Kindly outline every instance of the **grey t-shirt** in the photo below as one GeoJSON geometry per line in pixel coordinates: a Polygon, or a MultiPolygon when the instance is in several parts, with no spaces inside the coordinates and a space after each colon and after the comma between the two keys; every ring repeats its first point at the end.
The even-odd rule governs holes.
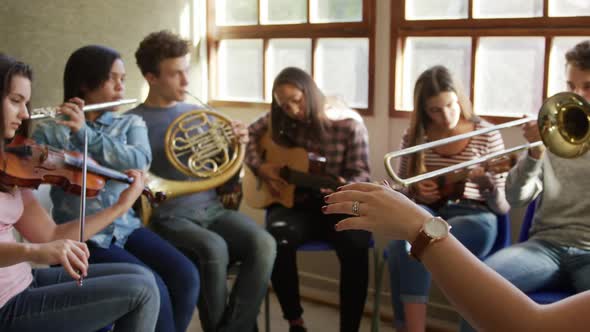
{"type": "MultiPolygon", "coordinates": [[[[187,181],[199,181],[199,179],[188,176],[178,170],[171,164],[166,156],[164,143],[166,131],[171,123],[179,116],[188,111],[199,109],[199,107],[194,105],[183,103],[177,103],[176,105],[168,108],[162,108],[148,107],[144,103],[129,111],[129,113],[141,116],[144,120],[148,128],[148,134],[153,156],[153,160],[150,167],[150,172],[165,179],[187,181]]],[[[154,211],[154,218],[167,218],[173,216],[180,216],[192,219],[206,218],[207,213],[207,209],[215,208],[219,208],[221,204],[219,201],[215,189],[188,195],[182,196],[162,202],[154,211]]]]}
{"type": "Polygon", "coordinates": [[[564,159],[546,151],[542,159],[536,160],[526,155],[509,173],[506,183],[506,197],[511,206],[523,206],[540,195],[530,233],[531,238],[546,240],[559,245],[576,247],[581,249],[590,250],[590,195],[587,195],[587,191],[590,186],[590,154],[586,154],[578,158],[572,159],[564,159]]]}

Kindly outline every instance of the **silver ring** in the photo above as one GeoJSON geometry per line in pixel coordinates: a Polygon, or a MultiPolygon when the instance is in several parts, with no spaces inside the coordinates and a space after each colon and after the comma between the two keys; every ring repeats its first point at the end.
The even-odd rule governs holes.
{"type": "Polygon", "coordinates": [[[358,201],[354,201],[352,205],[352,214],[358,217],[359,216],[360,216],[359,210],[360,206],[360,202],[358,201]]]}

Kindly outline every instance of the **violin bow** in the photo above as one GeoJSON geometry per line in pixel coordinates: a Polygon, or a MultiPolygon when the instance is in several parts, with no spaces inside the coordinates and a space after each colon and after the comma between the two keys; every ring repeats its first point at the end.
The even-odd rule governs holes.
{"type": "MultiPolygon", "coordinates": [[[[80,242],[84,242],[84,230],[85,226],[86,206],[86,197],[87,179],[88,157],[88,140],[87,131],[84,130],[83,150],[82,171],[82,183],[80,205],[80,242]]],[[[80,278],[78,281],[78,285],[81,286],[83,285],[83,277],[80,273],[80,278]]]]}

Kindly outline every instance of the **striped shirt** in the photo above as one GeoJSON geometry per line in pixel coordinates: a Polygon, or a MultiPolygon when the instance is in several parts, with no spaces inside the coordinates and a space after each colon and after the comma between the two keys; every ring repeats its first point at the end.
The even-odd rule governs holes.
{"type": "MultiPolygon", "coordinates": [[[[368,132],[360,116],[355,111],[341,112],[350,115],[341,117],[334,115],[328,108],[327,113],[330,119],[323,137],[328,138],[321,142],[310,139],[307,128],[303,125],[298,125],[294,120],[292,127],[287,128],[286,133],[295,144],[295,146],[304,148],[309,152],[314,152],[327,158],[325,170],[328,175],[341,176],[349,183],[356,182],[365,182],[370,180],[370,173],[368,159],[368,132]]],[[[245,162],[255,173],[263,161],[259,141],[269,128],[270,111],[253,122],[249,127],[249,141],[246,153],[245,162]]]]}
{"type": "MultiPolygon", "coordinates": [[[[432,149],[428,149],[424,151],[424,160],[426,169],[430,171],[453,165],[488,155],[492,153],[504,150],[504,145],[501,134],[496,130],[484,134],[472,137],[467,145],[460,153],[449,156],[444,156],[439,154],[432,149]]],[[[482,195],[477,184],[467,180],[462,198],[483,201],[487,201],[482,195]]],[[[399,163],[398,173],[403,179],[408,177],[408,169],[411,155],[401,156],[399,163]]],[[[505,184],[506,172],[493,175],[493,181],[497,190],[504,191],[505,184]]],[[[491,127],[492,125],[484,121],[476,123],[475,130],[491,127]]],[[[408,132],[406,131],[403,136],[401,146],[402,149],[408,147],[408,132]]]]}

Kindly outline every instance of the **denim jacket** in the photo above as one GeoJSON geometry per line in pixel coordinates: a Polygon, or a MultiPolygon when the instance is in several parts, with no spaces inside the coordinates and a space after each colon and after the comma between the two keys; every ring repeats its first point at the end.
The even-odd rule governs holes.
{"type": "MultiPolygon", "coordinates": [[[[59,125],[53,121],[48,121],[38,125],[33,134],[34,140],[38,143],[47,145],[66,150],[82,152],[83,147],[84,131],[88,133],[88,155],[101,165],[121,172],[130,169],[147,169],[152,159],[147,130],[145,123],[139,116],[106,112],[93,122],[88,122],[78,133],[72,133],[69,127],[59,125]]],[[[89,240],[104,248],[108,248],[113,242],[123,248],[128,238],[133,231],[141,226],[141,222],[136,213],[131,209],[89,240]]],[[[65,192],[60,187],[52,187],[50,195],[53,203],[52,215],[57,224],[79,218],[80,206],[80,200],[79,196],[65,192]]],[[[91,215],[116,203],[122,191],[126,189],[129,185],[115,181],[107,181],[104,188],[97,197],[87,199],[86,208],[86,215],[91,215]]]]}

